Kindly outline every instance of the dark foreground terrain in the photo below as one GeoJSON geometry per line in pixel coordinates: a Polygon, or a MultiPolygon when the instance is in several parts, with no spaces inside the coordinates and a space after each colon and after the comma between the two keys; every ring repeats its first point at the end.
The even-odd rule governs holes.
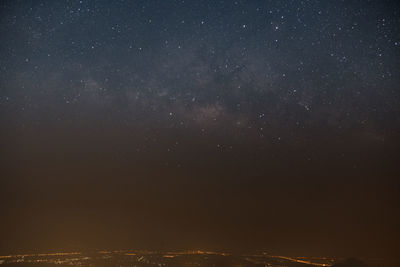
{"type": "Polygon", "coordinates": [[[98,251],[85,253],[79,252],[14,255],[0,256],[0,264],[6,266],[37,266],[42,267],[59,266],[105,266],[109,267],[116,266],[120,267],[129,266],[145,267],[148,266],[166,267],[173,266],[184,267],[195,266],[248,267],[252,266],[273,267],[293,267],[322,266],[345,267],[384,266],[393,266],[390,264],[386,264],[376,261],[372,264],[353,259],[347,260],[341,260],[330,258],[318,258],[296,257],[275,256],[262,252],[247,254],[235,254],[218,252],[196,251],[165,252],[145,251],[121,250],[117,251],[98,251]]]}

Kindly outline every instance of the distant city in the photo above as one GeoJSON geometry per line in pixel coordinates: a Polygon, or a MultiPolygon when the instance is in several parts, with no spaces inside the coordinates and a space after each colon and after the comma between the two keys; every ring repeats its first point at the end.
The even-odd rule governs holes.
{"type": "Polygon", "coordinates": [[[315,266],[359,267],[366,266],[388,266],[378,259],[368,259],[368,265],[361,260],[353,259],[344,259],[329,257],[291,257],[272,255],[262,251],[254,253],[235,253],[204,251],[199,250],[191,251],[158,251],[136,250],[117,250],[113,251],[99,250],[88,252],[64,252],[54,253],[32,254],[8,255],[0,256],[0,264],[6,266],[117,266],[121,267],[128,266],[156,266],[160,267],[179,266],[185,267],[194,266],[219,266],[246,267],[255,266],[276,267],[315,266]]]}

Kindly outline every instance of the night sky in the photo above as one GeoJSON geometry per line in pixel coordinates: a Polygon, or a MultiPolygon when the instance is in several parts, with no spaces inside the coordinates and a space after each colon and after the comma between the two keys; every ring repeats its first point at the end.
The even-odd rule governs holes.
{"type": "Polygon", "coordinates": [[[144,248],[261,249],[289,254],[377,256],[396,255],[400,238],[400,167],[400,4],[396,1],[340,0],[222,1],[159,0],[139,1],[0,1],[0,252],[63,250],[79,248],[144,248]]]}

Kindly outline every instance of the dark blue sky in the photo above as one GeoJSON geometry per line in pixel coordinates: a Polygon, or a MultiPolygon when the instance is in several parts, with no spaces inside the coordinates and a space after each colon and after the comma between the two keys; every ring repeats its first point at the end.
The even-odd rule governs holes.
{"type": "Polygon", "coordinates": [[[0,8],[0,122],[2,212],[6,214],[2,229],[14,228],[15,235],[7,231],[2,250],[15,250],[25,248],[82,246],[185,247],[269,248],[291,252],[301,252],[301,245],[310,253],[355,254],[390,253],[399,237],[399,190],[397,157],[400,145],[400,7],[396,1],[165,1],[1,1],[0,8]],[[66,229],[58,240],[41,222],[54,217],[55,229],[66,229]],[[43,238],[35,243],[36,229],[43,229],[43,238]],[[52,213],[56,206],[65,212],[52,213]],[[27,215],[29,210],[37,210],[36,215],[27,215]]]}

